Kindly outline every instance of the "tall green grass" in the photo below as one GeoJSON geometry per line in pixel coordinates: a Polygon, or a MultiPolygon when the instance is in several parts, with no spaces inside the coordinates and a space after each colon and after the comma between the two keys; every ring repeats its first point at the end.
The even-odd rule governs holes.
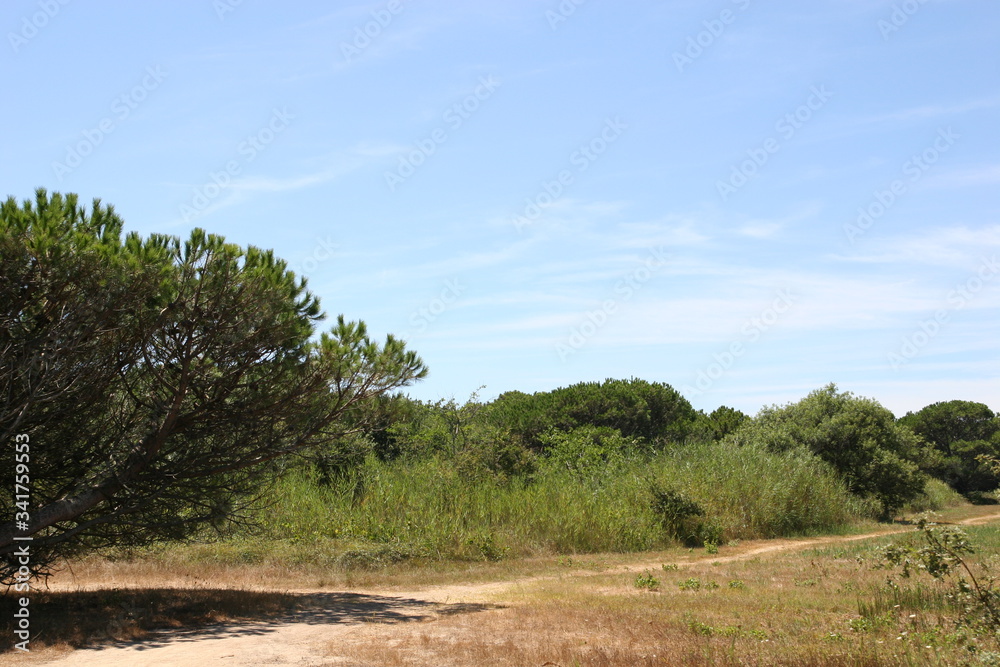
{"type": "Polygon", "coordinates": [[[725,538],[767,538],[820,532],[833,532],[861,518],[873,517],[878,511],[874,504],[859,499],[848,492],[830,467],[805,450],[791,450],[780,455],[757,445],[738,446],[726,443],[700,445],[676,451],[659,459],[655,470],[660,479],[683,491],[706,509],[706,516],[717,522],[725,538]]]}
{"type": "Polygon", "coordinates": [[[958,506],[968,502],[962,495],[955,491],[943,481],[931,477],[926,483],[922,494],[907,504],[903,509],[908,513],[918,513],[926,511],[935,511],[958,506]]]}
{"type": "Polygon", "coordinates": [[[407,552],[432,558],[486,559],[559,553],[642,551],[670,546],[670,532],[654,509],[653,488],[669,488],[696,502],[703,512],[702,521],[712,523],[722,541],[836,530],[871,513],[871,509],[849,494],[826,465],[808,453],[775,454],[758,447],[712,444],[685,447],[649,458],[618,461],[584,472],[542,463],[534,476],[501,482],[489,477],[471,479],[446,458],[388,463],[370,459],[352,477],[324,487],[301,471],[280,481],[276,504],[267,512],[266,529],[270,537],[299,539],[348,538],[397,546],[407,552]]]}

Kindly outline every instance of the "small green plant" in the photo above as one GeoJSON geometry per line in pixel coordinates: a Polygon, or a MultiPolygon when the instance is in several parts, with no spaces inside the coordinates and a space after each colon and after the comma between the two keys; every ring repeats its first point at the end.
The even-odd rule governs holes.
{"type": "Polygon", "coordinates": [[[704,636],[712,636],[715,632],[715,628],[702,622],[691,620],[688,625],[690,630],[696,634],[704,636]]]}
{"type": "Polygon", "coordinates": [[[696,591],[701,588],[701,581],[697,578],[690,578],[683,581],[678,582],[678,587],[682,590],[687,590],[696,591]]]}
{"type": "Polygon", "coordinates": [[[653,591],[658,590],[660,584],[659,580],[652,576],[653,575],[647,571],[642,574],[637,576],[634,582],[634,586],[637,588],[653,591]]]}
{"type": "Polygon", "coordinates": [[[864,633],[872,632],[889,627],[895,620],[895,614],[890,610],[881,615],[875,616],[862,616],[850,619],[848,623],[851,630],[855,632],[864,633]]]}
{"type": "MultiPolygon", "coordinates": [[[[977,567],[978,575],[968,557],[975,553],[966,533],[956,527],[941,527],[931,522],[925,517],[920,517],[916,529],[921,532],[926,545],[919,548],[907,545],[891,544],[880,549],[881,562],[877,565],[899,568],[902,578],[909,578],[913,572],[924,572],[938,581],[949,583],[952,587],[948,594],[958,612],[957,622],[974,630],[979,634],[996,638],[1000,630],[1000,590],[996,590],[997,579],[986,572],[983,566],[977,567]]],[[[898,590],[898,585],[890,579],[887,585],[898,590]]]]}
{"type": "Polygon", "coordinates": [[[475,537],[471,537],[467,540],[467,544],[475,550],[485,560],[491,562],[496,562],[504,559],[509,552],[509,548],[498,545],[492,533],[484,533],[475,537]]]}
{"type": "Polygon", "coordinates": [[[741,580],[730,580],[727,586],[731,589],[745,589],[745,583],[741,580]]]}
{"type": "Polygon", "coordinates": [[[708,521],[699,525],[698,530],[698,536],[701,542],[707,548],[709,544],[713,545],[717,551],[709,553],[717,553],[718,545],[722,543],[723,533],[723,528],[714,521],[708,521]]]}
{"type": "Polygon", "coordinates": [[[678,564],[674,563],[669,564],[662,564],[662,569],[666,572],[673,571],[677,571],[679,568],[678,564]]]}
{"type": "Polygon", "coordinates": [[[712,542],[706,542],[705,547],[706,553],[711,555],[718,554],[719,547],[716,543],[712,542]]]}
{"type": "Polygon", "coordinates": [[[764,630],[758,629],[746,630],[741,625],[731,626],[715,627],[693,619],[689,619],[687,623],[688,627],[693,633],[704,636],[711,636],[716,635],[733,639],[742,638],[748,638],[760,641],[767,639],[767,634],[764,630]]]}

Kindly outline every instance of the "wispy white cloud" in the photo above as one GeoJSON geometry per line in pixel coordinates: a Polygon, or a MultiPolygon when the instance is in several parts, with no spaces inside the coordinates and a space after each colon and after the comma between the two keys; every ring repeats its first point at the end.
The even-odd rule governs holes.
{"type": "Polygon", "coordinates": [[[1000,225],[978,227],[956,226],[929,229],[901,236],[873,238],[872,243],[878,246],[870,253],[852,255],[832,254],[831,258],[838,262],[868,264],[894,264],[916,266],[940,266],[971,270],[980,262],[982,254],[1000,252],[1000,225]]]}
{"type": "Polygon", "coordinates": [[[957,104],[932,104],[910,107],[893,111],[854,118],[849,123],[856,126],[915,122],[960,115],[973,111],[1000,107],[1000,95],[967,101],[957,104]]]}
{"type": "MultiPolygon", "coordinates": [[[[218,189],[220,195],[207,206],[197,211],[195,216],[182,217],[167,223],[164,227],[174,227],[187,225],[207,217],[216,212],[250,200],[257,195],[267,193],[272,194],[299,190],[334,181],[350,173],[382,161],[386,155],[394,154],[398,149],[396,145],[361,143],[349,149],[315,160],[321,165],[318,170],[296,176],[275,177],[271,176],[255,176],[233,177],[230,183],[224,187],[218,189]]],[[[187,190],[204,188],[208,183],[182,185],[187,190]]],[[[186,206],[192,207],[189,202],[185,201],[186,206]]],[[[185,195],[189,201],[191,195],[185,195]]]]}
{"type": "Polygon", "coordinates": [[[954,169],[934,174],[927,178],[924,184],[925,187],[952,188],[989,186],[1000,184],[1000,164],[994,164],[958,169],[954,169]]]}

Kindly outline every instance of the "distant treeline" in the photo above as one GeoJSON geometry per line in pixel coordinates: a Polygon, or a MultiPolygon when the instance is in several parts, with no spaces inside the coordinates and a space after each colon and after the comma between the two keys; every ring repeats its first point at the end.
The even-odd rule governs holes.
{"type": "Polygon", "coordinates": [[[556,459],[565,467],[590,466],[599,474],[601,465],[617,458],[646,458],[698,445],[754,446],[774,454],[804,456],[822,461],[852,495],[876,508],[877,515],[887,518],[921,495],[929,478],[936,478],[974,500],[995,489],[1000,482],[987,457],[1000,457],[1000,418],[985,404],[959,400],[933,404],[899,419],[875,400],[841,392],[832,384],[812,392],[797,403],[766,408],[753,418],[725,405],[708,414],[697,410],[670,385],[637,379],[588,382],[534,394],[510,391],[487,403],[474,396],[463,405],[452,401],[423,402],[400,395],[381,398],[376,419],[366,414],[366,421],[376,425],[320,454],[314,461],[322,481],[347,475],[371,456],[382,462],[411,462],[445,457],[468,479],[492,478],[501,482],[529,478],[556,459]]]}

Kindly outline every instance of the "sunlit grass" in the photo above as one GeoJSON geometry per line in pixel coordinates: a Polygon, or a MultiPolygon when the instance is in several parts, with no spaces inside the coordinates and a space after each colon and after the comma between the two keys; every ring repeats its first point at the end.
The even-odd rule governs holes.
{"type": "MultiPolygon", "coordinates": [[[[856,554],[873,555],[879,543],[907,538],[898,535],[800,552],[770,554],[764,557],[718,563],[704,558],[673,567],[572,578],[550,579],[512,589],[491,599],[503,607],[477,616],[443,619],[432,626],[408,628],[394,633],[393,642],[380,641],[381,631],[372,627],[330,653],[386,666],[486,664],[503,665],[545,664],[572,665],[951,665],[994,664],[995,640],[973,636],[955,624],[943,586],[929,580],[894,594],[885,585],[886,570],[876,569],[870,559],[858,560],[856,554]]],[[[995,558],[1000,530],[991,526],[969,528],[973,542],[981,545],[979,559],[995,558]]]]}
{"type": "MultiPolygon", "coordinates": [[[[652,488],[669,488],[685,494],[704,511],[698,520],[711,528],[723,543],[737,539],[844,532],[871,515],[871,507],[849,495],[835,477],[813,457],[777,455],[757,448],[714,445],[682,448],[645,460],[621,464],[583,477],[570,471],[543,468],[536,476],[500,482],[490,477],[468,479],[450,461],[438,459],[392,463],[369,460],[355,476],[324,486],[302,473],[284,478],[276,492],[277,502],[267,511],[264,538],[313,544],[336,538],[385,545],[388,560],[427,559],[494,560],[556,554],[644,551],[669,547],[674,541],[654,507],[652,488]]],[[[363,567],[365,556],[360,552],[354,563],[363,567]]]]}

